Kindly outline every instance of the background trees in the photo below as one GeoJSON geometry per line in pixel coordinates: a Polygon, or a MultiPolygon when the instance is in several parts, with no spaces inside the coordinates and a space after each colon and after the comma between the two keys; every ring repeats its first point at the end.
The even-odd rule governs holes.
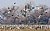
{"type": "MultiPolygon", "coordinates": [[[[38,5],[38,6],[32,6],[30,1],[30,4],[28,3],[22,7],[21,6],[12,6],[12,7],[8,7],[8,8],[2,8],[2,11],[0,10],[0,14],[1,16],[0,16],[0,22],[4,24],[48,24],[49,18],[50,18],[50,12],[49,12],[50,10],[49,10],[50,8],[47,7],[46,5],[38,5]],[[2,19],[4,19],[2,20],[2,19]],[[45,22],[43,23],[43,22],[45,22]],[[21,8],[20,7],[21,7],[21,8]],[[3,17],[3,18],[2,17],[3,17]]],[[[14,4],[16,4],[15,2],[14,4]]]]}

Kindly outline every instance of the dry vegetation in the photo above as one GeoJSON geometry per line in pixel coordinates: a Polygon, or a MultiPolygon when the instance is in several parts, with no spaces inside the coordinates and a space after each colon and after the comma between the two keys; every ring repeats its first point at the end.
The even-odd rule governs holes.
{"type": "Polygon", "coordinates": [[[0,27],[0,31],[50,31],[50,27],[49,29],[50,25],[49,26],[47,25],[3,25],[1,26],[0,27]],[[41,26],[42,26],[42,27],[41,28],[41,26]]]}
{"type": "Polygon", "coordinates": [[[0,31],[50,31],[50,29],[42,29],[38,28],[37,30],[35,29],[25,28],[21,29],[13,28],[12,29],[8,28],[0,28],[0,31]]]}

